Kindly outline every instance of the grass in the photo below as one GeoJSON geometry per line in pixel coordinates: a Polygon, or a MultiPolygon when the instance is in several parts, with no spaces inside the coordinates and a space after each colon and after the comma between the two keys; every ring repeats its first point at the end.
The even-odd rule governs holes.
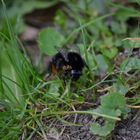
{"type": "MultiPolygon", "coordinates": [[[[83,22],[82,17],[80,20],[80,14],[76,12],[75,20],[77,27],[68,36],[63,43],[64,45],[75,42],[70,40],[75,36],[75,39],[80,32],[80,41],[76,44],[79,48],[89,67],[89,70],[86,68],[82,77],[75,84],[70,81],[65,85],[62,80],[57,77],[53,80],[49,81],[45,81],[33,67],[25,51],[19,41],[18,36],[11,25],[6,13],[6,8],[3,1],[3,10],[6,20],[6,29],[8,29],[8,35],[7,35],[0,31],[0,75],[0,109],[2,106],[2,111],[0,113],[0,139],[6,140],[11,138],[14,140],[21,138],[22,139],[32,139],[34,135],[38,135],[42,138],[48,140],[46,135],[52,124],[44,125],[43,118],[51,118],[61,120],[62,122],[66,121],[62,118],[66,115],[77,114],[89,114],[102,117],[111,124],[117,123],[121,116],[127,115],[126,104],[136,105],[140,103],[139,96],[139,81],[132,82],[136,79],[135,74],[131,74],[127,77],[124,75],[129,73],[122,70],[120,65],[118,72],[115,71],[114,60],[117,54],[113,55],[110,60],[107,56],[109,51],[114,51],[114,45],[112,40],[117,37],[117,41],[121,42],[122,35],[116,33],[116,35],[111,34],[114,38],[108,41],[106,46],[101,46],[111,37],[106,25],[103,26],[104,20],[115,14],[108,14],[83,22]],[[76,106],[77,104],[82,106],[86,101],[86,95],[91,94],[92,100],[99,98],[98,90],[108,92],[107,96],[101,96],[102,103],[97,109],[89,108],[86,110],[77,110],[76,106]],[[114,106],[109,103],[113,100],[111,96],[115,97],[114,93],[118,93],[122,95],[114,101],[114,106]],[[124,96],[128,93],[133,93],[137,96],[131,98],[124,96]],[[92,30],[93,25],[97,27],[97,32],[92,30]],[[123,107],[118,103],[118,99],[122,100],[123,107]],[[99,31],[99,36],[95,37],[97,39],[92,39],[91,35],[94,36],[98,34],[99,31]],[[105,76],[100,78],[100,76],[105,70],[106,72],[105,76]],[[105,86],[110,87],[106,90],[105,86]],[[117,112],[116,108],[121,112],[117,112]]],[[[136,63],[134,60],[133,65],[129,64],[130,69],[133,70],[132,66],[136,63]]],[[[139,69],[135,71],[139,73],[139,69]]],[[[94,133],[96,131],[92,128],[94,133]]],[[[106,129],[110,129],[107,126],[106,129]]],[[[108,131],[112,132],[112,129],[108,131]]]]}

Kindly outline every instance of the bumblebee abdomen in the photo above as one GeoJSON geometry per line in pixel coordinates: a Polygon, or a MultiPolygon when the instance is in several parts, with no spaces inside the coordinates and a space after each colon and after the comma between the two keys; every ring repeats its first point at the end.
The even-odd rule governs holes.
{"type": "Polygon", "coordinates": [[[68,55],[68,61],[69,65],[74,69],[72,70],[77,70],[82,71],[82,68],[83,70],[85,63],[84,65],[84,61],[82,57],[77,53],[73,52],[69,52],[68,55]]]}

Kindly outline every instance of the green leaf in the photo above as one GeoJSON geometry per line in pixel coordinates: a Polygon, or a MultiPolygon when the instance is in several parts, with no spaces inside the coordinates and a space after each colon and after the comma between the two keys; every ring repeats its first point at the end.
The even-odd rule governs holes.
{"type": "MultiPolygon", "coordinates": [[[[18,15],[23,15],[32,11],[32,10],[40,8],[40,9],[42,8],[46,8],[54,5],[56,3],[52,1],[50,2],[45,1],[41,1],[35,0],[37,1],[31,1],[31,0],[24,2],[26,1],[18,1],[14,0],[16,1],[11,1],[11,5],[9,2],[9,6],[7,2],[6,3],[7,7],[6,11],[7,9],[7,14],[9,18],[12,18],[17,15],[20,16],[18,15]]],[[[0,2],[0,9],[1,7],[0,11],[2,15],[0,16],[4,16],[2,11],[2,7],[0,2]]]]}
{"type": "Polygon", "coordinates": [[[121,65],[121,70],[125,72],[128,72],[132,70],[140,70],[140,59],[139,59],[135,57],[131,57],[123,61],[123,63],[121,65]]]}
{"type": "Polygon", "coordinates": [[[96,68],[96,63],[95,63],[93,54],[92,54],[88,52],[87,53],[88,61],[89,63],[90,61],[89,66],[91,70],[96,68]]]}
{"type": "Polygon", "coordinates": [[[127,85],[123,85],[119,80],[118,82],[113,84],[113,90],[116,92],[118,92],[122,94],[123,95],[124,95],[128,92],[129,88],[127,85]]]}
{"type": "Polygon", "coordinates": [[[106,136],[113,130],[115,126],[115,122],[113,121],[106,121],[104,126],[102,126],[97,123],[95,123],[91,124],[90,130],[92,130],[90,131],[96,135],[102,136],[106,136]]]}
{"type": "Polygon", "coordinates": [[[60,95],[59,91],[60,85],[59,81],[54,81],[54,83],[50,85],[50,87],[47,93],[48,94],[55,97],[59,97],[60,95]]]}
{"type": "Polygon", "coordinates": [[[57,49],[56,48],[60,47],[58,48],[62,47],[61,45],[64,40],[64,37],[58,32],[54,29],[52,28],[48,28],[43,30],[42,30],[39,35],[39,45],[40,49],[42,52],[43,53],[44,53],[51,56],[57,53],[57,49]]]}
{"type": "MultiPolygon", "coordinates": [[[[3,83],[1,83],[3,86],[3,90],[4,90],[1,94],[1,89],[0,92],[0,99],[6,100],[5,99],[10,103],[10,107],[11,106],[13,105],[15,108],[15,105],[18,106],[22,104],[22,101],[21,90],[17,84],[17,83],[19,84],[20,83],[18,77],[17,73],[14,68],[10,60],[8,55],[7,54],[7,50],[2,48],[3,47],[0,47],[1,49],[1,59],[0,57],[1,64],[1,68],[0,68],[2,73],[2,77],[1,82],[3,83]]],[[[10,48],[9,51],[10,53],[10,48]]]]}
{"type": "Polygon", "coordinates": [[[128,19],[130,17],[139,17],[140,13],[139,11],[131,7],[121,5],[117,4],[116,4],[112,2],[111,4],[110,2],[110,6],[111,6],[118,9],[118,10],[115,14],[118,18],[119,19],[123,21],[128,19]]]}
{"type": "MultiPolygon", "coordinates": [[[[126,40],[124,44],[125,46],[123,47],[128,48],[140,48],[140,42],[139,41],[127,40],[126,40]]],[[[134,34],[136,34],[135,32],[134,34]]],[[[136,31],[137,33],[137,30],[136,31]]]]}
{"type": "Polygon", "coordinates": [[[115,47],[114,46],[115,42],[112,37],[109,37],[104,40],[104,44],[102,46],[101,44],[100,50],[104,56],[108,57],[109,59],[113,59],[117,54],[118,53],[118,49],[115,47]]]}
{"type": "Polygon", "coordinates": [[[113,33],[118,34],[122,34],[126,33],[127,29],[127,27],[125,23],[123,22],[120,23],[115,21],[112,21],[111,24],[111,29],[113,33]]]}
{"type": "Polygon", "coordinates": [[[63,27],[65,27],[67,23],[67,18],[65,14],[62,10],[58,10],[55,17],[55,22],[59,25],[63,27]]]}
{"type": "Polygon", "coordinates": [[[109,59],[113,59],[117,54],[118,53],[118,49],[114,47],[110,47],[112,48],[105,48],[101,49],[102,54],[109,58],[109,59]]]}
{"type": "Polygon", "coordinates": [[[98,107],[98,108],[94,110],[95,112],[109,116],[114,117],[122,115],[121,114],[121,113],[120,109],[109,108],[101,106],[98,107]]]}
{"type": "Polygon", "coordinates": [[[101,97],[101,106],[105,107],[103,108],[116,109],[116,110],[119,109],[124,108],[126,104],[125,97],[119,93],[108,93],[108,94],[101,97]]]}
{"type": "Polygon", "coordinates": [[[102,71],[106,71],[108,69],[108,65],[103,55],[99,54],[100,55],[97,55],[95,59],[96,59],[97,64],[98,68],[102,71]]]}
{"type": "MultiPolygon", "coordinates": [[[[93,110],[98,113],[103,114],[114,117],[118,117],[122,115],[122,114],[125,115],[127,113],[126,108],[127,110],[126,105],[125,97],[123,95],[116,92],[116,93],[114,92],[110,93],[109,93],[101,97],[101,105],[96,109],[93,110]]],[[[113,130],[115,126],[116,120],[110,120],[106,118],[104,119],[105,123],[103,126],[101,126],[97,123],[92,124],[91,126],[91,130],[94,134],[98,134],[100,136],[106,136],[113,130]]]]}

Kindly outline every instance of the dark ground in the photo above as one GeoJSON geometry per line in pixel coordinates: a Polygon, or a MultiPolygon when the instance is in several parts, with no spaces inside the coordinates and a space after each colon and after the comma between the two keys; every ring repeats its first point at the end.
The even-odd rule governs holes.
{"type": "Polygon", "coordinates": [[[140,140],[140,111],[136,112],[138,113],[135,112],[129,116],[129,118],[119,123],[114,131],[114,133],[113,140],[140,140]]]}
{"type": "MultiPolygon", "coordinates": [[[[81,126],[76,126],[65,124],[63,122],[63,124],[57,121],[53,123],[54,127],[54,128],[52,127],[50,131],[47,135],[47,139],[50,140],[101,140],[101,138],[92,134],[90,131],[89,127],[91,123],[92,123],[95,121],[91,115],[81,115],[75,116],[71,115],[73,116],[68,116],[67,115],[66,120],[80,125],[81,126]]],[[[112,135],[106,140],[140,140],[140,111],[137,112],[136,110],[129,114],[127,119],[122,121],[118,123],[115,129],[112,133],[112,135]]],[[[36,137],[31,140],[38,140],[36,139],[42,140],[42,138],[39,138],[35,136],[36,137]]],[[[103,120],[99,120],[97,121],[101,121],[103,120]]],[[[48,123],[47,121],[46,123],[48,123]]]]}

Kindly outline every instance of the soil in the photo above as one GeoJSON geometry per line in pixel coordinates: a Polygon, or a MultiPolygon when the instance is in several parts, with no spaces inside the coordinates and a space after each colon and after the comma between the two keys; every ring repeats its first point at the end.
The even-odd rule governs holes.
{"type": "MultiPolygon", "coordinates": [[[[80,124],[80,126],[78,126],[70,125],[72,126],[61,124],[59,121],[57,125],[55,124],[57,126],[55,129],[51,130],[50,131],[47,135],[48,140],[100,140],[101,138],[92,134],[90,130],[90,124],[95,122],[93,121],[95,121],[91,115],[80,115],[76,116],[72,116],[68,119],[74,122],[76,124],[80,124]]],[[[114,131],[112,133],[112,137],[107,139],[110,140],[140,140],[140,111],[136,113],[136,111],[131,113],[130,113],[127,119],[126,120],[122,120],[116,127],[114,131]]]]}
{"type": "MultiPolygon", "coordinates": [[[[93,121],[94,123],[94,120],[91,115],[83,115],[73,116],[74,115],[70,116],[69,120],[74,123],[78,125],[78,124],[81,126],[76,126],[72,125],[70,126],[62,124],[64,126],[62,127],[61,125],[61,129],[59,137],[56,138],[58,139],[54,138],[55,137],[53,133],[53,136],[50,132],[50,134],[48,134],[48,140],[99,140],[99,137],[96,136],[91,133],[89,127],[90,129],[90,125],[93,121]],[[62,135],[61,133],[62,131],[62,135]]],[[[58,130],[60,130],[59,128],[58,130]]]]}
{"type": "Polygon", "coordinates": [[[140,111],[138,111],[135,115],[135,112],[129,116],[129,118],[127,120],[120,122],[114,131],[114,135],[112,140],[140,140],[140,111]]]}

